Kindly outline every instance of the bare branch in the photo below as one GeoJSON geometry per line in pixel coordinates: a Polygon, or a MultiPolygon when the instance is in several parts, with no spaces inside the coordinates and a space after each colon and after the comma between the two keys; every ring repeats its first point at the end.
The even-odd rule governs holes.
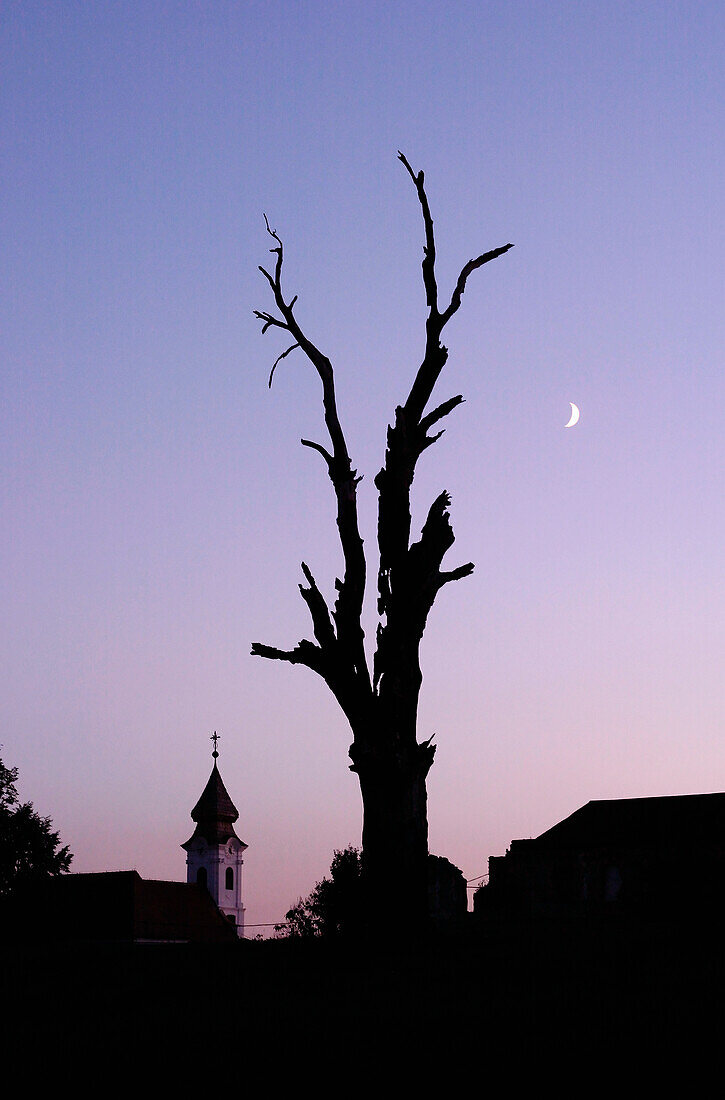
{"type": "MultiPolygon", "coordinates": [[[[283,294],[281,281],[284,254],[282,240],[264,215],[266,230],[276,243],[270,250],[276,257],[273,273],[259,267],[272,291],[279,315],[255,310],[255,314],[263,323],[263,333],[272,325],[289,331],[295,342],[276,359],[269,376],[270,387],[277,364],[295,349],[300,348],[316,371],[322,384],[324,417],[331,444],[330,450],[315,442],[303,439],[302,444],[319,452],[325,460],[330,478],[334,487],[337,505],[337,524],[345,565],[334,612],[336,638],[329,612],[315,584],[300,590],[312,614],[317,640],[324,639],[326,648],[332,639],[340,643],[346,659],[342,664],[348,671],[343,672],[338,659],[334,677],[338,696],[349,694],[350,685],[343,683],[346,674],[356,682],[360,678],[369,685],[361,618],[366,579],[366,565],[358,521],[356,488],[360,479],[353,468],[337,410],[333,369],[330,361],[304,333],[294,313],[296,294],[288,303],[283,294]]],[[[330,684],[332,674],[329,668],[322,673],[330,684]]],[[[295,661],[301,660],[298,647],[293,652],[295,661]]],[[[305,649],[303,656],[307,664],[309,655],[305,649]]],[[[293,660],[289,656],[276,659],[293,660]]]]}
{"type": "Polygon", "coordinates": [[[273,278],[271,274],[263,267],[259,264],[258,269],[265,277],[269,283],[273,291],[275,287],[275,283],[273,278]]]}
{"type": "Polygon", "coordinates": [[[513,245],[509,244],[481,255],[465,264],[460,274],[449,305],[443,314],[439,313],[437,286],[435,272],[435,246],[433,222],[424,185],[424,174],[421,170],[416,174],[405,156],[399,151],[398,156],[415,184],[423,216],[425,235],[423,278],[429,312],[426,324],[426,351],[410,391],[405,408],[415,420],[421,417],[448,356],[448,351],[441,343],[440,339],[443,328],[458,309],[469,275],[484,264],[508,251],[513,245]]]}
{"type": "Polygon", "coordinates": [[[272,366],[268,382],[268,388],[271,388],[274,373],[278,363],[295,349],[299,348],[300,344],[296,342],[279,355],[272,366]]]}
{"type": "Polygon", "coordinates": [[[398,150],[398,157],[406,168],[416,187],[424,221],[426,243],[424,247],[424,258],[422,266],[423,280],[426,293],[426,299],[432,315],[437,315],[438,307],[438,301],[437,286],[435,276],[435,244],[432,218],[424,185],[424,174],[422,170],[416,175],[404,154],[398,150]]]}
{"type": "Polygon", "coordinates": [[[470,562],[453,570],[445,572],[441,571],[439,574],[439,586],[441,587],[445,584],[465,577],[471,574],[474,570],[474,563],[470,562]]]}
{"type": "Polygon", "coordinates": [[[270,314],[262,311],[257,311],[255,310],[253,315],[264,322],[262,330],[263,335],[271,325],[277,327],[287,330],[289,325],[270,314]]]}
{"type": "Polygon", "coordinates": [[[317,451],[323,456],[328,466],[328,472],[330,472],[332,478],[331,468],[334,460],[331,454],[321,445],[321,444],[302,438],[301,443],[302,445],[317,451]]]}
{"type": "MultiPolygon", "coordinates": [[[[282,242],[278,235],[276,231],[271,229],[266,213],[263,213],[263,215],[267,231],[278,243],[280,251],[282,248],[282,242]]],[[[276,249],[271,249],[272,252],[277,251],[276,249]]]]}
{"type": "Polygon", "coordinates": [[[301,567],[309,585],[307,589],[300,583],[299,590],[309,609],[313,624],[316,639],[322,650],[330,649],[336,642],[335,632],[328,607],[317,585],[311,572],[303,561],[301,567]]]}
{"type": "Polygon", "coordinates": [[[431,446],[445,433],[445,429],[442,429],[433,436],[426,436],[419,446],[419,453],[431,446]]]}
{"type": "Polygon", "coordinates": [[[251,649],[251,655],[264,657],[268,659],[279,660],[294,664],[302,664],[316,672],[324,678],[324,661],[322,650],[308,639],[303,639],[297,645],[294,650],[286,651],[257,642],[253,643],[251,649]]]}
{"type": "Polygon", "coordinates": [[[426,341],[423,359],[416,373],[405,404],[396,408],[394,425],[389,426],[385,462],[374,482],[379,491],[378,522],[378,542],[380,553],[378,576],[378,608],[381,615],[395,615],[397,585],[407,586],[406,572],[409,560],[410,526],[410,497],[417,461],[423,451],[440,438],[441,432],[428,436],[429,429],[463,401],[460,395],[442,403],[424,417],[424,412],[439,376],[447,361],[448,351],[440,339],[443,327],[458,309],[469,276],[479,267],[507,251],[511,245],[485,253],[468,262],[461,271],[449,305],[443,315],[439,314],[435,266],[435,246],[433,222],[425,189],[423,171],[415,173],[406,157],[399,151],[398,156],[415,185],[423,217],[425,236],[423,276],[429,310],[426,322],[426,341]]]}
{"type": "Polygon", "coordinates": [[[414,554],[417,559],[423,558],[424,563],[424,569],[427,574],[433,567],[437,570],[445,553],[455,541],[448,510],[451,502],[449,493],[443,490],[431,505],[424,525],[421,532],[421,539],[410,548],[409,557],[412,561],[414,554]]]}
{"type": "Polygon", "coordinates": [[[468,278],[472,272],[478,269],[485,264],[509,251],[514,245],[510,243],[504,246],[491,250],[479,256],[475,259],[469,260],[460,273],[457,283],[452,295],[450,304],[441,317],[441,330],[459,308],[468,278]]]}
{"type": "Polygon", "coordinates": [[[465,401],[462,395],[458,395],[442,403],[420,420],[420,427],[423,433],[426,433],[431,426],[448,414],[459,405],[465,401]]]}

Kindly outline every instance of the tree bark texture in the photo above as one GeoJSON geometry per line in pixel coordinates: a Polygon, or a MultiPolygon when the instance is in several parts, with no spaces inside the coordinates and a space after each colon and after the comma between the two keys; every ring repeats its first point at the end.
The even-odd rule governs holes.
{"type": "Polygon", "coordinates": [[[324,418],[329,441],[326,445],[303,439],[301,444],[318,452],[325,462],[336,500],[338,533],[343,557],[343,575],[335,581],[337,599],[331,610],[306,563],[301,566],[306,583],[298,587],[310,613],[314,640],[303,639],[289,651],[254,642],[251,654],[307,666],[325,680],[347,718],[354,737],[348,753],[360,784],[363,806],[362,863],[369,921],[420,923],[426,918],[428,836],[426,781],[436,749],[429,741],[417,741],[417,710],[422,679],[419,652],[428,614],[442,586],[472,573],[472,562],[445,572],[442,559],[455,540],[449,517],[450,496],[444,491],[432,503],[418,540],[411,543],[411,489],[419,456],[443,434],[430,431],[464,400],[459,394],[425,412],[449,354],[440,339],[445,325],[458,310],[470,274],[512,248],[511,243],[480,255],[464,264],[445,309],[440,307],[436,278],[434,231],[422,171],[415,173],[403,153],[398,154],[415,187],[422,213],[425,237],[422,272],[427,308],[425,353],[405,402],[396,408],[393,422],[388,428],[385,461],[375,480],[378,497],[377,635],[371,674],[365,649],[362,616],[366,582],[366,560],[358,524],[357,489],[360,480],[352,465],[337,409],[333,365],[301,329],[294,311],[296,296],[287,301],[282,290],[283,246],[279,235],[266,223],[275,259],[272,271],[259,267],[271,290],[277,312],[254,311],[264,332],[273,327],[288,332],[293,342],[273,363],[269,384],[281,359],[300,349],[317,372],[322,384],[324,418]]]}

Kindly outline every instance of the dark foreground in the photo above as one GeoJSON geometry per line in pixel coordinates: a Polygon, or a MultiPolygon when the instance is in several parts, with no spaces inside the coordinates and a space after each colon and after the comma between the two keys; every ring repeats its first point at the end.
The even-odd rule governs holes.
{"type": "Polygon", "coordinates": [[[5,942],[3,946],[3,1003],[11,1012],[2,1038],[30,1073],[45,1064],[88,1068],[93,1060],[121,1072],[130,1065],[191,1071],[211,1058],[244,1081],[253,1066],[278,1081],[294,1067],[306,1092],[316,1090],[306,1073],[316,1069],[321,1075],[343,1066],[356,1077],[379,1070],[392,1085],[392,1074],[463,1074],[473,1087],[504,1071],[511,1086],[545,1072],[585,1072],[590,1085],[610,1083],[613,1093],[638,1070],[642,1075],[688,1065],[692,1072],[721,1059],[724,1045],[725,939],[720,921],[687,923],[507,925],[473,928],[412,943],[392,936],[378,945],[246,941],[229,945],[157,945],[5,942]]]}

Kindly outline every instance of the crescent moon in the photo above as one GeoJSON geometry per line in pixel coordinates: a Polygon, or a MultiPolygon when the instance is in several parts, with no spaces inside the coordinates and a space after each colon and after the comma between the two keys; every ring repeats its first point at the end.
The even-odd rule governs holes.
{"type": "Polygon", "coordinates": [[[571,410],[571,416],[569,421],[565,426],[566,428],[573,426],[578,422],[580,415],[579,409],[576,404],[570,402],[571,410]]]}

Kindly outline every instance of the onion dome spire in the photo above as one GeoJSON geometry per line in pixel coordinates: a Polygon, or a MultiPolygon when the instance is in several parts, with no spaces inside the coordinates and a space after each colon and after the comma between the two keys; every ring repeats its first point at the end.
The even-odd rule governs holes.
{"type": "Polygon", "coordinates": [[[201,836],[209,844],[225,843],[232,836],[237,837],[232,824],[238,819],[238,812],[225,787],[217,765],[219,736],[215,731],[211,738],[214,745],[212,755],[214,762],[209,779],[198,801],[191,812],[192,820],[197,824],[191,839],[201,836]]]}

